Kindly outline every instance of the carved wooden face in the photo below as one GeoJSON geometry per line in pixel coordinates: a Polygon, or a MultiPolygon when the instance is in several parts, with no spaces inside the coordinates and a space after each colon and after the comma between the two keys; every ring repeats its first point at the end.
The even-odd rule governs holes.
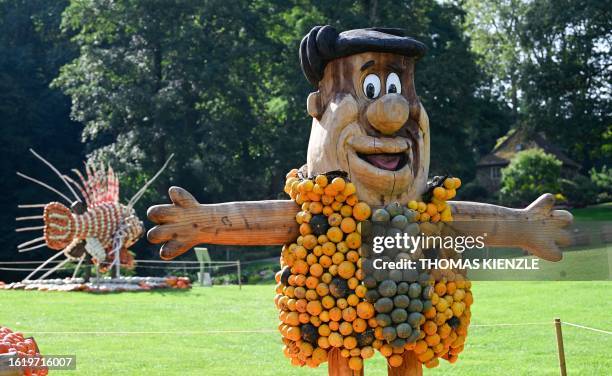
{"type": "Polygon", "coordinates": [[[307,161],[309,175],[335,170],[347,170],[350,178],[357,186],[361,199],[375,205],[396,201],[404,202],[418,197],[425,189],[429,164],[429,124],[427,115],[416,94],[414,86],[414,60],[405,56],[387,53],[367,52],[333,60],[327,64],[318,92],[311,94],[308,100],[308,110],[313,118],[307,161]]]}

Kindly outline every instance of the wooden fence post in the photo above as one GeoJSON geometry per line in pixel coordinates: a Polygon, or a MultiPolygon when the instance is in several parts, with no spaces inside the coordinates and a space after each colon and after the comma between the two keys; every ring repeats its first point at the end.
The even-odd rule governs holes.
{"type": "Polygon", "coordinates": [[[566,364],[565,360],[563,340],[562,333],[561,322],[560,318],[555,318],[554,323],[556,331],[556,335],[558,351],[560,374],[562,376],[567,376],[566,369],[566,364]]]}

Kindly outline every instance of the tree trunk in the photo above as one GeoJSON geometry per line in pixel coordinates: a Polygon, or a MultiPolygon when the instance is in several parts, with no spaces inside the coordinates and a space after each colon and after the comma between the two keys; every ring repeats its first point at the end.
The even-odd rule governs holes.
{"type": "Polygon", "coordinates": [[[370,11],[369,17],[371,26],[377,26],[378,20],[378,10],[377,12],[378,6],[378,0],[371,0],[370,3],[370,7],[369,11],[370,11]]]}
{"type": "Polygon", "coordinates": [[[516,75],[513,73],[510,78],[511,84],[511,94],[512,112],[514,119],[513,119],[516,124],[518,121],[518,85],[516,75]]]}

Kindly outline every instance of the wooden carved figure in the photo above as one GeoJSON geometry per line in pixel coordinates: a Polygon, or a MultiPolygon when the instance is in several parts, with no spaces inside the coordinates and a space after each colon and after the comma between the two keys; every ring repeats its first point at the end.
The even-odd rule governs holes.
{"type": "MultiPolygon", "coordinates": [[[[513,209],[482,203],[449,201],[460,184],[458,180],[441,180],[438,185],[449,189],[434,191],[433,202],[423,208],[415,203],[432,192],[433,186],[428,187],[430,126],[426,111],[417,96],[414,84],[415,62],[426,53],[425,45],[403,34],[402,30],[382,28],[358,29],[339,33],[331,26],[316,26],[302,39],[299,54],[302,69],[308,81],[318,89],[307,97],[307,111],[313,117],[306,165],[289,173],[285,190],[293,199],[203,205],[180,187],[171,187],[168,192],[173,204],[152,206],[147,215],[157,226],[149,231],[148,238],[152,243],[163,243],[160,254],[163,259],[173,259],[200,243],[235,245],[285,245],[281,258],[283,269],[278,278],[276,306],[282,306],[280,329],[293,364],[315,366],[327,359],[330,375],[363,374],[361,359],[369,357],[372,344],[389,358],[389,375],[420,375],[423,364],[431,366],[438,356],[453,362],[463,346],[462,331],[469,322],[469,315],[462,314],[472,302],[468,282],[457,281],[457,285],[466,286],[466,302],[442,311],[450,314],[434,329],[427,344],[421,339],[433,329],[423,323],[424,318],[416,314],[404,320],[413,320],[411,329],[405,326],[389,332],[388,342],[381,340],[380,325],[372,318],[361,268],[364,255],[360,235],[373,209],[394,205],[391,210],[434,226],[445,221],[453,234],[487,234],[486,246],[518,247],[544,259],[555,261],[561,258],[559,247],[569,243],[569,236],[563,228],[573,220],[567,211],[552,210],[554,199],[550,194],[544,195],[524,209],[513,209]],[[406,350],[385,346],[387,342],[404,344],[406,350]],[[391,341],[403,332],[409,340],[391,341]],[[434,213],[426,214],[432,204],[434,213]],[[358,270],[349,265],[353,260],[358,270]]],[[[418,290],[414,296],[444,294],[426,283],[421,286],[404,285],[418,290]]],[[[424,312],[432,307],[415,307],[424,312]]],[[[420,228],[408,223],[406,228],[420,228]]]]}

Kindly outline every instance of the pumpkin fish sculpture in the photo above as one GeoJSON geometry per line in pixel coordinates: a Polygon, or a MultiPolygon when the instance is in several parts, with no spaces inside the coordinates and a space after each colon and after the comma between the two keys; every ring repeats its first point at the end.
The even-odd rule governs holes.
{"type": "MultiPolygon", "coordinates": [[[[438,357],[454,363],[464,343],[470,316],[469,307],[472,303],[471,284],[459,273],[444,275],[434,270],[422,277],[405,271],[371,272],[371,252],[363,245],[371,240],[366,234],[434,233],[444,227],[450,229],[453,236],[477,236],[486,233],[485,245],[491,247],[517,247],[549,261],[558,261],[563,256],[559,248],[571,240],[564,227],[573,221],[570,213],[553,209],[554,197],[547,193],[522,210],[481,203],[452,200],[461,181],[447,177],[429,180],[430,150],[430,126],[427,113],[415,90],[414,71],[417,60],[426,53],[426,46],[398,29],[378,28],[349,30],[340,33],[330,26],[316,26],[304,37],[300,45],[299,58],[304,75],[316,89],[307,98],[307,110],[312,119],[305,166],[288,174],[285,189],[292,200],[276,200],[201,204],[183,188],[171,187],[168,193],[173,204],[150,207],[148,217],[159,225],[147,232],[149,241],[162,244],[160,258],[171,259],[201,243],[231,245],[284,245],[281,255],[282,273],[277,274],[276,298],[285,353],[294,365],[316,366],[328,361],[330,376],[363,374],[363,359],[371,358],[374,347],[387,357],[390,375],[422,375],[422,366],[436,367],[438,357]]],[[[411,257],[402,251],[393,256],[411,257]]]]}
{"type": "Polygon", "coordinates": [[[46,204],[18,205],[22,209],[43,208],[42,216],[17,217],[16,221],[43,220],[43,226],[17,228],[16,232],[42,230],[44,235],[18,245],[18,252],[28,252],[45,246],[58,252],[48,259],[24,279],[29,280],[51,262],[63,255],[65,259],[44,273],[39,279],[45,278],[71,261],[79,261],[79,265],[87,256],[104,271],[113,266],[130,268],[134,268],[134,257],[128,250],[144,233],[143,223],[137,216],[133,207],[142,196],[150,184],[158,177],[168,164],[169,160],[125,205],[119,201],[119,181],[111,166],[97,165],[90,162],[85,163],[85,175],[74,168],[75,178],[63,174],[48,161],[31,149],[33,154],[50,168],[62,181],[74,197],[74,201],[59,190],[44,182],[19,172],[19,176],[44,187],[57,194],[68,205],[58,202],[51,202],[46,204]]]}

